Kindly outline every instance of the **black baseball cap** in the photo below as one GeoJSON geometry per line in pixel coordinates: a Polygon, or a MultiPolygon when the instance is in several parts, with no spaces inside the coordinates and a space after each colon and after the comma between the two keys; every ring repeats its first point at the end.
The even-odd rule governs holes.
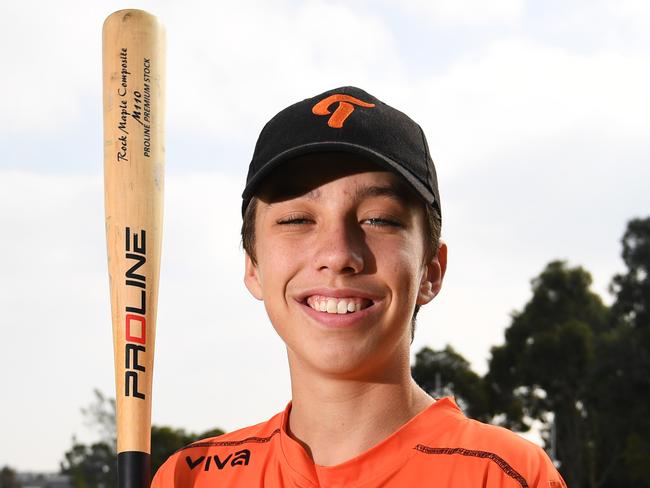
{"type": "Polygon", "coordinates": [[[242,215],[262,181],[276,168],[288,160],[311,153],[343,152],[357,154],[403,177],[426,202],[441,211],[436,172],[424,133],[420,126],[405,114],[395,109],[359,88],[347,86],[327,91],[312,98],[305,99],[282,110],[265,125],[258,138],[248,172],[246,186],[243,192],[242,215]]]}

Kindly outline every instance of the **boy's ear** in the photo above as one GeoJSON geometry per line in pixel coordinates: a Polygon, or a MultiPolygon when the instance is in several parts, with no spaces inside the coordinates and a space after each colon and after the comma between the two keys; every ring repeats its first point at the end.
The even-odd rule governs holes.
{"type": "Polygon", "coordinates": [[[247,252],[245,254],[245,272],[244,281],[246,286],[249,291],[256,299],[261,300],[263,299],[262,288],[261,283],[259,277],[259,270],[257,266],[253,261],[247,252]]]}
{"type": "Polygon", "coordinates": [[[440,243],[437,256],[425,266],[423,272],[416,304],[421,305],[429,303],[439,292],[442,286],[442,282],[446,271],[447,263],[447,247],[445,243],[440,240],[440,243]]]}

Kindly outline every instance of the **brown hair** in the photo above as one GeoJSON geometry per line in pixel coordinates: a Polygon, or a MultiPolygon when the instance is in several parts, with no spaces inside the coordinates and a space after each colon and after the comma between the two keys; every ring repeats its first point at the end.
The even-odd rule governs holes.
{"type": "MultiPolygon", "coordinates": [[[[440,242],[441,228],[441,218],[439,210],[428,204],[424,204],[425,244],[424,262],[429,262],[437,257],[440,242]]],[[[255,221],[258,198],[253,196],[250,201],[244,212],[241,230],[242,246],[254,264],[257,264],[255,252],[255,221]]],[[[416,305],[413,314],[411,324],[411,340],[413,340],[415,331],[416,318],[421,305],[416,305]]]]}

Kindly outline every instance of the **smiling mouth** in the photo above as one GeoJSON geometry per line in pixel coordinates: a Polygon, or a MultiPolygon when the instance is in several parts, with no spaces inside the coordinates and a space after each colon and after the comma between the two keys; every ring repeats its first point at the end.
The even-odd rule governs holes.
{"type": "Polygon", "coordinates": [[[345,314],[357,312],[369,307],[374,303],[370,299],[355,297],[344,298],[332,297],[316,295],[312,295],[306,299],[306,304],[315,311],[331,314],[345,314]]]}

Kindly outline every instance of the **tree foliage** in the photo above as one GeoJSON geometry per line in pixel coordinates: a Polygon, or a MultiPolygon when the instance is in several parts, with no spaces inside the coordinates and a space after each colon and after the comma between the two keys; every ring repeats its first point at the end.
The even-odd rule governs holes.
{"type": "Polygon", "coordinates": [[[592,455],[588,447],[593,442],[586,405],[590,390],[589,382],[595,363],[595,338],[609,329],[608,310],[598,295],[589,290],[592,280],[588,272],[579,267],[571,268],[563,261],[555,261],[548,264],[541,274],[532,281],[532,297],[522,310],[513,314],[511,324],[505,331],[505,344],[492,348],[486,382],[493,414],[505,414],[505,425],[518,430],[527,430],[534,419],[546,427],[544,435],[549,436],[553,427],[556,451],[565,478],[569,486],[586,485],[593,464],[592,455]]]}
{"type": "Polygon", "coordinates": [[[471,370],[469,363],[449,346],[438,352],[425,347],[417,355],[412,375],[424,389],[437,394],[453,393],[470,416],[481,419],[491,419],[517,431],[527,431],[533,422],[541,423],[547,447],[553,447],[568,486],[596,488],[650,487],[650,218],[630,220],[622,240],[622,256],[626,270],[613,277],[610,289],[615,299],[610,308],[590,288],[592,281],[588,272],[580,267],[571,267],[562,261],[552,261],[532,282],[532,296],[520,311],[514,312],[503,343],[492,348],[488,373],[482,378],[471,370]]]}
{"type": "Polygon", "coordinates": [[[650,487],[650,241],[650,218],[630,220],[622,240],[622,256],[626,271],[613,277],[611,288],[615,301],[609,309],[589,288],[592,279],[583,268],[571,268],[561,261],[552,262],[532,283],[533,296],[520,312],[515,313],[505,335],[505,344],[492,348],[489,371],[485,379],[492,414],[504,414],[506,426],[525,430],[533,419],[547,426],[546,441],[555,441],[562,472],[569,486],[614,488],[631,486],[650,487]],[[556,434],[553,439],[548,434],[552,425],[556,434]]]}
{"type": "Polygon", "coordinates": [[[595,464],[601,468],[594,475],[593,486],[617,487],[622,486],[650,487],[650,278],[648,274],[650,266],[650,218],[631,220],[622,239],[622,257],[627,269],[613,278],[611,287],[615,300],[611,308],[611,330],[599,337],[596,350],[598,359],[592,381],[592,394],[589,399],[596,439],[594,452],[595,464]]]}
{"type": "Polygon", "coordinates": [[[21,486],[17,478],[15,470],[8,466],[4,466],[0,471],[0,488],[20,488],[21,486]]]}
{"type": "Polygon", "coordinates": [[[81,409],[82,414],[86,425],[97,433],[102,441],[109,445],[116,445],[116,404],[115,399],[107,397],[98,389],[93,389],[94,401],[87,406],[81,409]]]}
{"type": "Polygon", "coordinates": [[[443,350],[436,351],[426,347],[419,351],[416,355],[416,360],[412,370],[412,376],[419,385],[432,396],[437,397],[452,395],[468,416],[482,420],[488,420],[488,413],[487,398],[482,379],[479,375],[472,370],[468,361],[448,344],[443,350]]]}
{"type": "MultiPolygon", "coordinates": [[[[117,466],[115,414],[115,400],[107,397],[99,391],[94,390],[95,399],[93,403],[82,410],[86,423],[100,434],[101,440],[90,445],[83,444],[73,438],[73,445],[64,455],[64,459],[61,464],[61,472],[70,475],[74,488],[84,488],[88,487],[105,488],[117,486],[117,466]]],[[[224,434],[222,430],[214,429],[198,434],[167,426],[157,426],[153,425],[151,431],[151,461],[153,474],[160,467],[169,456],[182,447],[198,439],[224,434]]]]}
{"type": "MultiPolygon", "coordinates": [[[[624,273],[614,276],[611,288],[616,297],[612,309],[615,316],[631,327],[648,330],[650,326],[650,217],[643,219],[633,219],[629,223],[622,239],[622,258],[628,270],[624,273]]],[[[639,335],[646,337],[647,331],[639,335]]]]}
{"type": "Polygon", "coordinates": [[[154,474],[160,466],[164,463],[167,458],[177,450],[186,445],[197,440],[220,435],[225,432],[220,429],[214,429],[200,433],[195,433],[187,432],[183,429],[178,429],[167,426],[157,426],[153,425],[151,433],[152,443],[152,451],[151,455],[152,471],[154,474]]]}
{"type": "Polygon", "coordinates": [[[71,482],[75,488],[106,488],[117,486],[116,461],[116,456],[114,448],[102,441],[87,445],[80,443],[75,439],[73,439],[73,446],[64,455],[64,460],[61,465],[61,472],[70,476],[71,482]]]}

